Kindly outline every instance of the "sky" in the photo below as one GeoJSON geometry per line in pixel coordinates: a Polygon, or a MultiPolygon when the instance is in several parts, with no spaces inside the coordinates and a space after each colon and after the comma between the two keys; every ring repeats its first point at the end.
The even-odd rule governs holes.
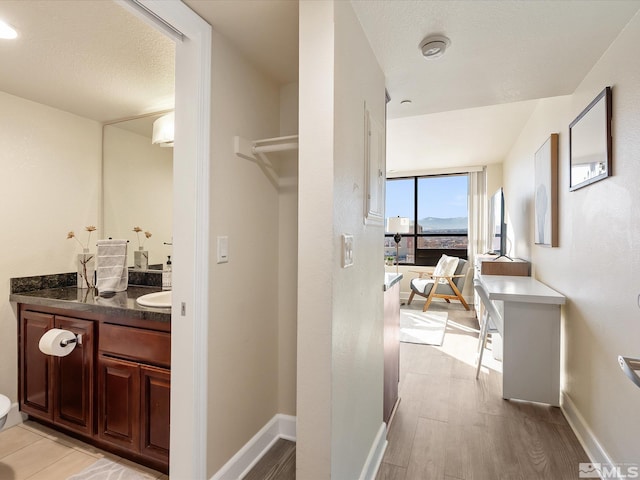
{"type": "MultiPolygon", "coordinates": [[[[418,179],[418,219],[429,217],[445,218],[468,217],[467,196],[467,175],[455,175],[457,176],[427,177],[418,179]]],[[[386,208],[385,213],[386,217],[395,216],[407,217],[413,220],[414,216],[414,179],[406,179],[390,180],[386,181],[386,208]]]]}

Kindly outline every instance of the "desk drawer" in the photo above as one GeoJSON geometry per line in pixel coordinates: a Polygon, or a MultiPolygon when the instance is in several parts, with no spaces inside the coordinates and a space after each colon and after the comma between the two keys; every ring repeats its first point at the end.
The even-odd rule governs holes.
{"type": "Polygon", "coordinates": [[[99,334],[99,349],[101,353],[117,357],[169,368],[171,355],[171,336],[167,333],[109,324],[101,324],[99,334]]]}

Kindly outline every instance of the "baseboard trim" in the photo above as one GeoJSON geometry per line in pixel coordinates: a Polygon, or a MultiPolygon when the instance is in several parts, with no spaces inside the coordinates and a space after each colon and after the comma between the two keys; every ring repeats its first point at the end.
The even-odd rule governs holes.
{"type": "Polygon", "coordinates": [[[387,432],[386,424],[383,422],[380,427],[372,445],[360,475],[359,480],[374,480],[378,472],[385,451],[388,443],[386,438],[387,432]]]}
{"type": "Polygon", "coordinates": [[[277,440],[280,438],[296,442],[296,417],[282,414],[277,414],[259,431],[217,472],[211,478],[211,480],[235,480],[242,479],[268,451],[277,440]]]}
{"type": "Polygon", "coordinates": [[[601,444],[595,435],[569,395],[564,390],[561,394],[561,403],[560,407],[566,418],[570,426],[576,435],[585,452],[592,463],[598,463],[614,465],[614,463],[601,444]]]}

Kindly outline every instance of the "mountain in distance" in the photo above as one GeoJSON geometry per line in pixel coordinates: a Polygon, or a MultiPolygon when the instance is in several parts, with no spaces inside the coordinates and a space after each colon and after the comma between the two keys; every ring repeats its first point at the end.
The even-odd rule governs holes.
{"type": "Polygon", "coordinates": [[[468,228],[468,217],[441,218],[433,217],[426,217],[419,220],[418,222],[421,227],[423,232],[466,232],[468,228]]]}

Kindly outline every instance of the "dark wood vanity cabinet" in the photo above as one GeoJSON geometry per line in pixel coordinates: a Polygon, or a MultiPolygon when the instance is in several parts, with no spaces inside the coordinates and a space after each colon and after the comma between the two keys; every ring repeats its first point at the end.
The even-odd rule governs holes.
{"type": "Polygon", "coordinates": [[[53,414],[52,363],[51,358],[43,354],[39,349],[39,341],[43,334],[53,327],[54,315],[27,311],[21,313],[19,332],[20,337],[19,348],[19,369],[20,407],[23,412],[36,417],[52,421],[53,414]]]}
{"type": "Polygon", "coordinates": [[[53,375],[54,413],[53,418],[54,422],[80,433],[91,435],[93,431],[94,393],[94,321],[59,316],[55,316],[53,327],[71,331],[82,340],[68,356],[53,358],[53,375]]]}
{"type": "Polygon", "coordinates": [[[87,314],[87,318],[77,318],[70,314],[85,314],[55,308],[31,306],[19,304],[19,382],[21,410],[35,418],[79,435],[88,442],[164,472],[168,472],[169,448],[170,386],[170,322],[137,321],[130,323],[123,319],[87,314]],[[71,331],[83,339],[70,354],[63,357],[54,357],[43,354],[39,349],[40,338],[51,328],[59,328],[71,331]]]}
{"type": "Polygon", "coordinates": [[[139,453],[139,429],[140,395],[139,365],[131,362],[100,356],[98,363],[99,367],[98,424],[98,436],[103,440],[139,453]]]}
{"type": "Polygon", "coordinates": [[[104,440],[125,447],[146,457],[168,464],[169,448],[170,382],[170,333],[138,329],[120,325],[102,324],[99,345],[98,435],[104,440]]]}
{"type": "Polygon", "coordinates": [[[32,416],[64,426],[79,433],[91,435],[93,418],[94,376],[93,366],[94,350],[93,321],[26,310],[21,313],[20,332],[21,337],[20,354],[20,403],[22,411],[32,416]],[[82,340],[69,355],[62,357],[51,357],[42,353],[39,348],[40,337],[51,328],[59,328],[71,331],[77,335],[81,335],[82,340]]]}
{"type": "Polygon", "coordinates": [[[170,383],[170,370],[100,355],[99,361],[98,436],[103,440],[131,450],[164,463],[168,463],[169,447],[170,383]]]}
{"type": "Polygon", "coordinates": [[[140,446],[142,454],[161,460],[168,461],[170,432],[169,428],[170,402],[170,372],[164,369],[146,366],[141,366],[140,370],[141,390],[141,429],[140,446]]]}

